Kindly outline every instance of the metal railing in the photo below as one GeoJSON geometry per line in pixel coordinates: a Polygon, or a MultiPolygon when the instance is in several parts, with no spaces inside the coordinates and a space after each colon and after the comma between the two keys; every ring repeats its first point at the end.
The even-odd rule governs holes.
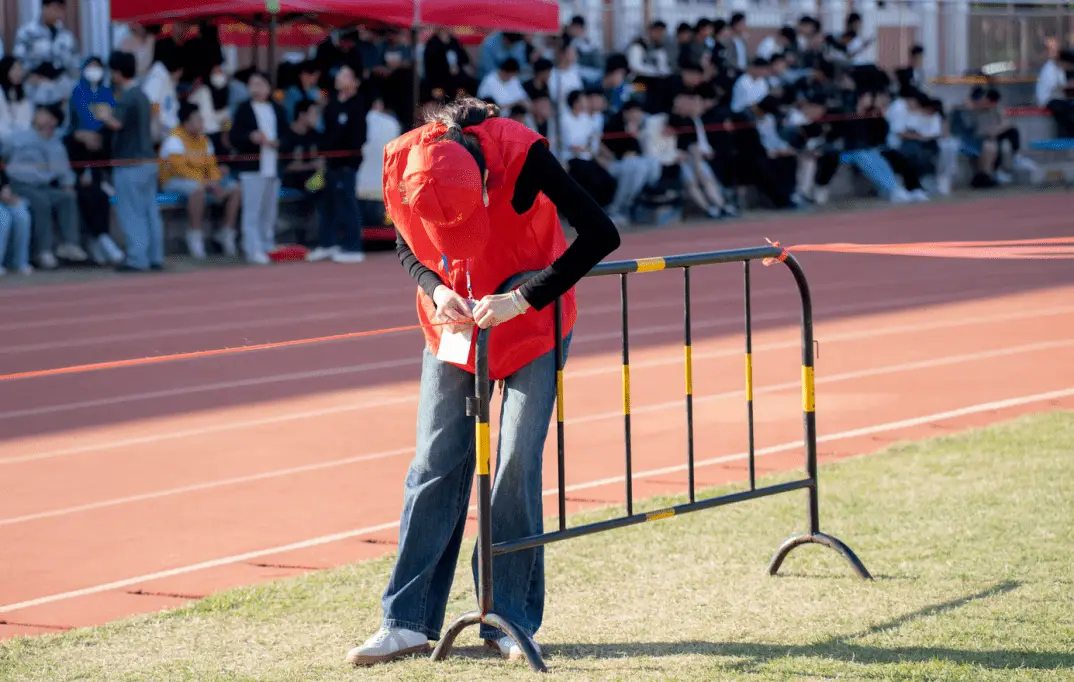
{"type": "MultiPolygon", "coordinates": [[[[871,579],[871,575],[853,551],[839,539],[820,531],[814,383],[814,347],[811,297],[805,275],[795,258],[776,246],[771,246],[604,263],[597,266],[586,277],[619,276],[622,312],[622,380],[625,447],[625,516],[568,528],[566,509],[562,310],[557,299],[554,314],[559,528],[555,531],[493,543],[491,535],[490,416],[491,383],[489,375],[488,350],[490,329],[478,331],[475,354],[476,395],[467,401],[467,414],[475,419],[478,492],[478,610],[461,615],[450,626],[432,654],[433,661],[448,657],[457,634],[470,625],[486,624],[501,629],[518,643],[532,669],[539,672],[547,669],[531,638],[514,624],[494,612],[492,564],[493,556],[542,546],[569,539],[740,502],[800,490],[807,490],[808,532],[786,540],[769,562],[768,573],[775,575],[789,552],[799,545],[811,543],[829,547],[843,556],[860,578],[871,579]],[[628,275],[680,268],[683,272],[685,402],[687,437],[688,502],[658,510],[634,514],[633,506],[628,313],[628,275]],[[691,288],[691,269],[698,266],[743,262],[745,320],[745,397],[748,428],[749,489],[699,500],[695,488],[691,288]],[[805,476],[795,480],[758,487],[755,468],[750,264],[755,261],[781,261],[793,274],[801,300],[802,401],[805,456],[805,476]]],[[[516,275],[501,286],[500,293],[514,289],[535,273],[516,275]]]]}

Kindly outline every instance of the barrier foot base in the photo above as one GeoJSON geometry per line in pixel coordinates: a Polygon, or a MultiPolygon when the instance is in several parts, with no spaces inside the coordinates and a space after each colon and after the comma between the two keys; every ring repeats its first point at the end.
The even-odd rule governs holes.
{"type": "Polygon", "coordinates": [[[844,542],[832,536],[820,532],[813,534],[808,534],[791,537],[782,544],[771,560],[768,569],[769,575],[776,575],[784,560],[793,549],[803,544],[818,544],[834,550],[846,559],[858,577],[868,580],[873,580],[872,576],[854,552],[844,542]]]}
{"type": "Polygon", "coordinates": [[[449,656],[456,637],[466,628],[472,625],[486,624],[498,628],[509,635],[519,646],[530,668],[536,672],[547,672],[547,668],[532,639],[512,623],[494,613],[488,613],[483,616],[478,610],[464,614],[453,621],[431,654],[431,660],[436,661],[444,660],[449,656]]]}

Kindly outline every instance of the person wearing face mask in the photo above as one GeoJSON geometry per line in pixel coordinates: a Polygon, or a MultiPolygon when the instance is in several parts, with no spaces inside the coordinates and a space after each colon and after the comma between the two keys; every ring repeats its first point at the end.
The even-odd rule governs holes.
{"type": "Polygon", "coordinates": [[[79,211],[86,228],[89,256],[99,265],[117,265],[124,260],[124,253],[109,236],[110,216],[109,194],[111,190],[105,162],[110,159],[111,133],[93,114],[94,107],[104,104],[113,108],[116,103],[113,91],[104,82],[105,73],[103,62],[99,57],[90,57],[83,63],[81,80],[72,93],[69,105],[69,132],[64,140],[72,165],[77,174],[76,192],[79,211]]]}
{"type": "Polygon", "coordinates": [[[190,99],[197,106],[202,118],[204,132],[212,142],[215,148],[223,153],[230,148],[228,133],[232,123],[230,78],[221,64],[213,68],[206,82],[202,83],[192,94],[190,99]]]}

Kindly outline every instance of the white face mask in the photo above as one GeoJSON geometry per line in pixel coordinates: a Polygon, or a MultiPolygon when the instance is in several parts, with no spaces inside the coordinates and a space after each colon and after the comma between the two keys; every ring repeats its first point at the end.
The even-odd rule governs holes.
{"type": "Polygon", "coordinates": [[[214,88],[222,88],[226,86],[228,82],[228,78],[226,74],[220,73],[213,73],[210,78],[210,82],[214,88]]]}
{"type": "Polygon", "coordinates": [[[103,68],[96,66],[88,66],[84,71],[84,76],[89,83],[94,84],[100,83],[103,80],[104,74],[103,68]]]}

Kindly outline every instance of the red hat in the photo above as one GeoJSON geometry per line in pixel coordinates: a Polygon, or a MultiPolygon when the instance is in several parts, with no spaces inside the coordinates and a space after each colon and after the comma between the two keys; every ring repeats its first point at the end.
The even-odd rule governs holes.
{"type": "Polygon", "coordinates": [[[418,146],[411,149],[403,176],[407,203],[419,219],[432,243],[448,258],[465,259],[478,255],[488,242],[490,230],[489,216],[484,202],[483,179],[476,161],[462,145],[451,141],[442,141],[418,146]]]}

